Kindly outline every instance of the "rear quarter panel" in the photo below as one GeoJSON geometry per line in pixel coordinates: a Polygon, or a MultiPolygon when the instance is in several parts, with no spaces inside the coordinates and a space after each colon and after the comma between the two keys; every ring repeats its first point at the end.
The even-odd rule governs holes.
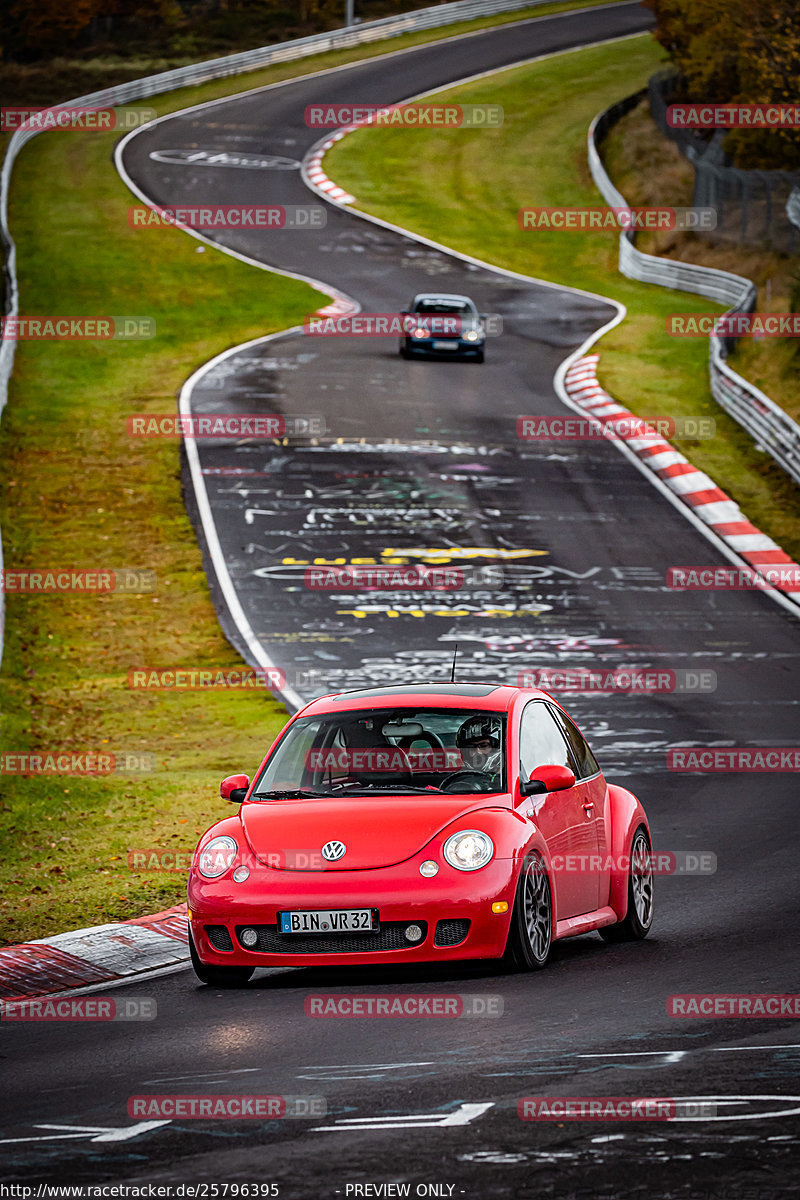
{"type": "Polygon", "coordinates": [[[642,805],[634,795],[620,786],[609,783],[606,837],[613,863],[611,875],[609,903],[621,921],[626,916],[628,905],[628,864],[632,839],[636,829],[641,825],[645,827],[652,851],[652,837],[648,821],[642,805]]]}

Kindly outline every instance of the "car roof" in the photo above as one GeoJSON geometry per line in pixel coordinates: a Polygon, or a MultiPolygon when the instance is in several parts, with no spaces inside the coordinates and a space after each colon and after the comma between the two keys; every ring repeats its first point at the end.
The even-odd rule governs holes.
{"type": "Polygon", "coordinates": [[[456,301],[466,303],[475,307],[475,302],[469,297],[465,295],[439,292],[434,293],[422,293],[415,295],[412,303],[416,304],[421,301],[456,301]]]}
{"type": "Polygon", "coordinates": [[[532,696],[545,694],[535,689],[525,689],[505,684],[440,682],[436,683],[382,686],[333,693],[315,699],[300,711],[305,715],[318,715],[324,712],[335,712],[347,709],[417,707],[423,706],[504,712],[508,710],[514,698],[523,690],[532,696]]]}

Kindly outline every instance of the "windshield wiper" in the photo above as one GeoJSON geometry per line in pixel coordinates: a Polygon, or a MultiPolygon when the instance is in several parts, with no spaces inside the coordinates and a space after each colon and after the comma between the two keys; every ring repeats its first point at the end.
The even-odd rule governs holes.
{"type": "Polygon", "coordinates": [[[411,792],[431,795],[433,793],[443,794],[439,788],[425,787],[410,785],[379,785],[354,783],[332,784],[333,790],[321,791],[306,787],[301,787],[253,793],[250,799],[259,799],[276,800],[294,798],[324,798],[334,796],[343,792],[352,793],[352,789],[368,792],[388,792],[396,794],[411,792]]]}
{"type": "Polygon", "coordinates": [[[332,794],[329,792],[324,792],[305,787],[297,787],[286,789],[265,791],[253,793],[251,799],[282,799],[298,797],[324,797],[332,794]]]}
{"type": "Polygon", "coordinates": [[[352,783],[350,784],[337,785],[344,789],[348,789],[356,788],[362,791],[377,791],[390,792],[396,794],[407,792],[411,792],[427,794],[434,792],[441,793],[441,789],[431,786],[426,787],[410,785],[381,785],[352,783]]]}

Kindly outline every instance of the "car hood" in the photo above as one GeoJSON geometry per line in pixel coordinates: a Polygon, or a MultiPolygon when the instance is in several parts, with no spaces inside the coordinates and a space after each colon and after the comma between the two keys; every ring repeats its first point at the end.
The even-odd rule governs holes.
{"type": "Polygon", "coordinates": [[[416,796],[384,794],[380,797],[358,797],[322,799],[302,798],[242,804],[240,817],[250,849],[262,863],[277,869],[316,871],[341,871],[392,866],[416,854],[438,833],[456,820],[489,808],[503,807],[501,796],[416,796]],[[338,861],[328,862],[322,856],[322,847],[329,841],[342,841],[347,850],[338,861]]]}

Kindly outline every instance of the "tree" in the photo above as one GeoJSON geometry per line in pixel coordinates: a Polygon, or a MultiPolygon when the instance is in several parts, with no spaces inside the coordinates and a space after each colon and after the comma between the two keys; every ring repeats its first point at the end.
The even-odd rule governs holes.
{"type": "Polygon", "coordinates": [[[4,18],[3,57],[37,57],[55,52],[74,42],[106,6],[105,0],[70,0],[70,4],[64,4],[62,0],[38,0],[38,4],[32,5],[24,0],[13,0],[3,4],[4,18]]]}
{"type": "MultiPolygon", "coordinates": [[[[800,77],[800,11],[795,0],[644,0],[656,15],[655,37],[668,52],[681,77],[682,99],[700,102],[729,103],[797,103],[797,90],[800,77]]],[[[800,130],[786,128],[771,130],[732,130],[726,138],[725,149],[739,166],[796,170],[800,165],[800,130]]]]}

